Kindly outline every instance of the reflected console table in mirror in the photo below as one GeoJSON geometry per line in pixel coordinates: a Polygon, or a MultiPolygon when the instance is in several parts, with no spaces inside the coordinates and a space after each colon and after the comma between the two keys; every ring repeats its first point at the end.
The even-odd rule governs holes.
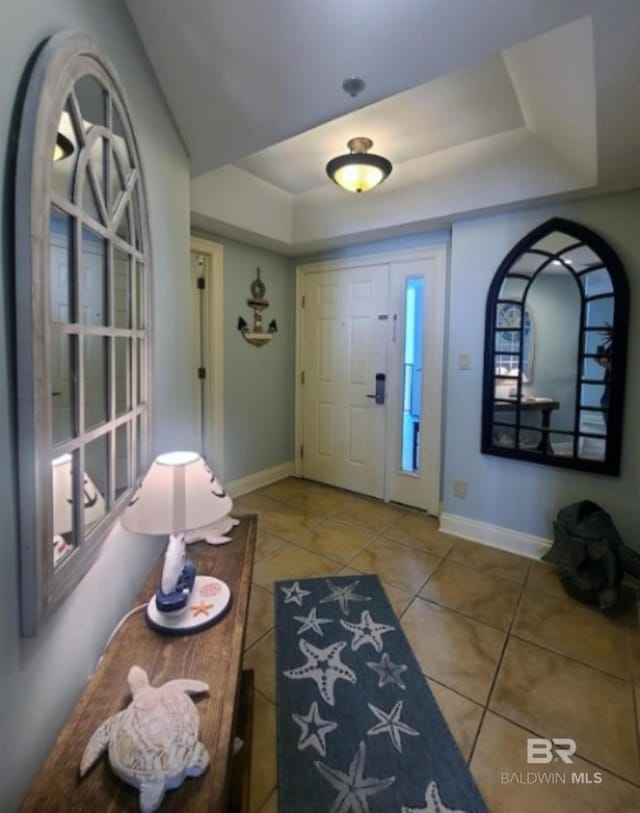
{"type": "Polygon", "coordinates": [[[589,228],[556,217],[530,232],[508,253],[495,274],[487,297],[483,390],[482,453],[599,473],[617,475],[620,463],[629,304],[628,284],[622,263],[612,248],[589,228]]]}

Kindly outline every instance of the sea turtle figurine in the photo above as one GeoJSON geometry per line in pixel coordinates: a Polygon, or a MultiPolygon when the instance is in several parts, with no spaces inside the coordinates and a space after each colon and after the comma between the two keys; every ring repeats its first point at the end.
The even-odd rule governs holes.
{"type": "Polygon", "coordinates": [[[146,671],[135,665],[129,670],[128,681],[133,700],[125,709],[104,721],[93,734],[84,751],[80,767],[80,776],[84,775],[107,748],[111,768],[122,780],[140,789],[139,806],[142,813],[150,813],[158,809],[167,790],[180,786],[186,777],[197,777],[205,771],[209,763],[208,752],[198,738],[199,724],[198,710],[188,694],[208,692],[209,686],[205,682],[189,679],[172,680],[157,688],[150,686],[146,671]]]}

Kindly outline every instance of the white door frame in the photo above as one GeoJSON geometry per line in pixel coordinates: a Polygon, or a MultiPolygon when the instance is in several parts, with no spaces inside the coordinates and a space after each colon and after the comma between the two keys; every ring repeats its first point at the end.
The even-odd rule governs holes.
{"type": "MultiPolygon", "coordinates": [[[[430,325],[429,336],[429,388],[428,403],[423,400],[423,407],[429,411],[430,421],[430,442],[424,446],[423,453],[429,456],[433,475],[429,483],[428,512],[437,516],[440,511],[441,453],[442,443],[442,412],[444,377],[445,296],[446,290],[447,244],[440,243],[423,247],[303,264],[296,266],[296,333],[295,368],[295,474],[301,477],[302,469],[301,449],[303,437],[303,397],[302,372],[304,368],[303,327],[304,312],[303,303],[305,274],[348,269],[365,265],[393,264],[411,260],[434,261],[435,273],[433,280],[433,293],[438,303],[436,324],[430,325]]],[[[389,471],[385,477],[385,500],[389,500],[389,471]]]]}
{"type": "MultiPolygon", "coordinates": [[[[222,244],[192,236],[190,240],[190,266],[191,270],[191,252],[203,255],[209,258],[205,292],[211,328],[208,332],[207,356],[210,361],[205,380],[207,387],[209,410],[205,435],[207,440],[208,462],[220,480],[224,483],[224,364],[223,341],[224,337],[223,268],[224,253],[222,244]]],[[[192,273],[190,270],[190,282],[192,293],[192,359],[196,360],[199,343],[198,293],[192,273]]],[[[199,383],[196,373],[191,376],[194,422],[198,415],[199,383]]]]}

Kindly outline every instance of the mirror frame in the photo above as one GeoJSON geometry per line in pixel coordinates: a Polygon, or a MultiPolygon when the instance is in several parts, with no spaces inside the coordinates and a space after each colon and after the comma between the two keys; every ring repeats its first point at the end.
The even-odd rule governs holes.
{"type": "MultiPolygon", "coordinates": [[[[616,253],[606,241],[587,227],[562,218],[552,218],[530,232],[513,247],[501,262],[492,280],[486,300],[482,418],[481,453],[546,465],[617,476],[619,474],[622,443],[622,429],[626,368],[629,307],[629,286],[623,265],[616,253]],[[554,232],[562,232],[576,241],[555,255],[551,251],[548,258],[532,276],[532,281],[556,256],[583,245],[588,247],[599,257],[610,276],[614,301],[611,366],[610,395],[604,460],[597,460],[554,454],[544,450],[533,451],[498,445],[494,441],[495,361],[495,315],[502,284],[520,255],[554,232]]],[[[584,351],[584,295],[580,286],[582,304],[579,323],[578,352],[574,374],[577,393],[581,380],[581,367],[584,356],[589,357],[584,351]]],[[[561,432],[573,436],[575,452],[578,435],[579,402],[576,397],[573,432],[561,432]]],[[[522,379],[519,375],[515,380],[518,394],[522,387],[522,379]]],[[[516,432],[520,422],[520,411],[516,406],[516,432]]],[[[576,276],[570,266],[565,265],[566,270],[576,276]]],[[[522,302],[526,308],[526,292],[522,302]]]]}
{"type": "MultiPolygon", "coordinates": [[[[15,173],[15,263],[19,503],[21,635],[33,636],[68,596],[94,562],[119,513],[124,509],[150,456],[152,308],[152,264],[144,173],[126,98],[113,64],[92,36],[64,30],[44,41],[33,56],[22,107],[15,173]],[[77,169],[92,143],[92,130],[100,130],[102,138],[112,139],[116,133],[111,118],[116,110],[132,164],[125,190],[119,192],[112,209],[102,201],[100,235],[105,244],[105,325],[94,328],[76,312],[74,322],[54,325],[50,305],[51,208],[61,206],[73,223],[68,246],[70,278],[77,282],[83,273],[80,234],[87,216],[75,191],[63,200],[53,185],[54,146],[58,146],[59,124],[68,99],[75,98],[77,83],[87,76],[96,79],[104,91],[107,126],[85,128],[78,146],[77,169]],[[69,440],[54,445],[51,353],[55,329],[76,336],[71,372],[76,425],[69,440]],[[104,423],[92,430],[84,426],[83,341],[89,334],[105,336],[109,394],[104,423]],[[73,517],[74,529],[72,552],[54,568],[53,545],[54,536],[52,460],[71,451],[74,456],[73,517]],[[87,444],[105,438],[107,511],[93,526],[85,528],[82,475],[87,444]],[[120,245],[129,258],[128,304],[131,314],[136,301],[143,309],[142,324],[129,316],[129,328],[114,327],[114,252],[120,245]],[[119,335],[127,341],[131,358],[127,363],[128,408],[118,413],[115,392],[116,339],[119,335]],[[115,489],[116,432],[126,425],[126,484],[121,493],[115,489]],[[130,225],[136,207],[139,215],[139,238],[121,239],[116,230],[126,216],[130,225]]],[[[73,303],[80,303],[83,294],[75,291],[73,303]]],[[[74,179],[74,191],[81,187],[74,179]]]]}

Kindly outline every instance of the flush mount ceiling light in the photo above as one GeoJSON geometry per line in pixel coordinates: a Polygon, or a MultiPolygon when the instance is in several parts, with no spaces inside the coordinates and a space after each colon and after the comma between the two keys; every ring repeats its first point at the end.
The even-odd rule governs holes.
{"type": "Polygon", "coordinates": [[[381,183],[390,173],[393,167],[389,160],[381,156],[369,153],[368,151],[374,144],[369,138],[359,137],[350,140],[347,145],[351,153],[336,157],[329,161],[326,167],[327,175],[337,184],[348,191],[359,192],[368,191],[381,183]]]}

